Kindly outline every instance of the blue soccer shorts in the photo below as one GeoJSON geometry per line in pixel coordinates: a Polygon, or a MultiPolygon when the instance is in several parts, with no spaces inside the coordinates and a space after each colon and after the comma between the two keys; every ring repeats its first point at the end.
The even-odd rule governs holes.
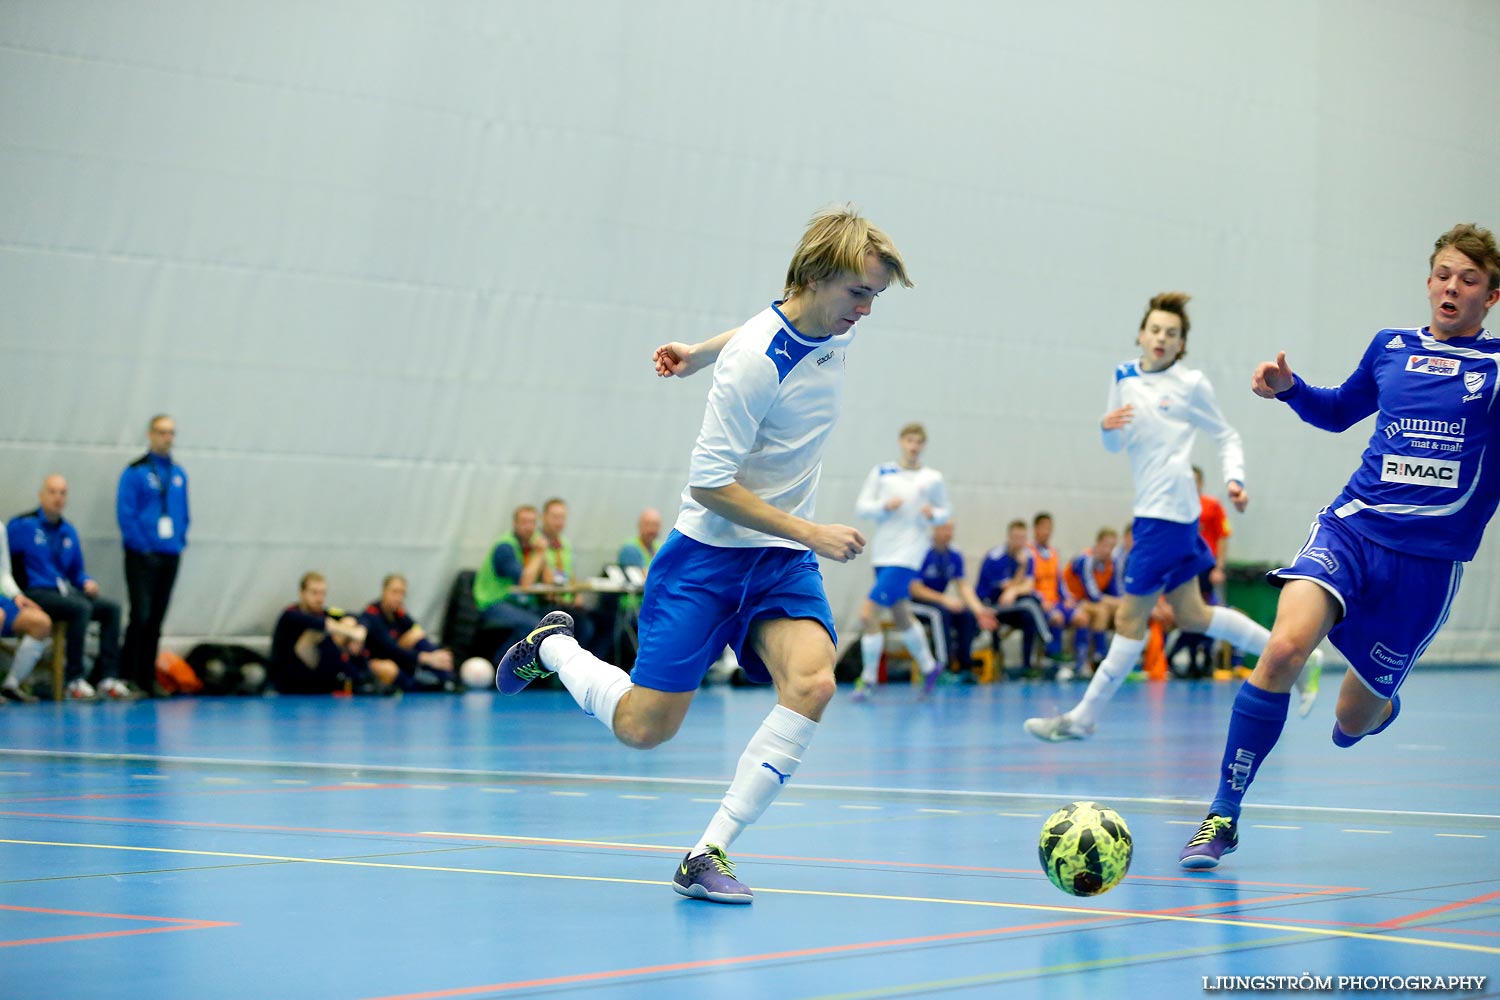
{"type": "Polygon", "coordinates": [[[19,610],[17,604],[12,600],[0,595],[0,614],[4,615],[3,623],[0,623],[0,638],[15,636],[14,626],[19,610]]]}
{"type": "Polygon", "coordinates": [[[673,530],[653,559],[639,614],[639,647],[631,681],[638,685],[666,692],[695,691],[709,668],[727,646],[733,649],[748,677],[758,683],[770,683],[771,675],[747,638],[751,625],[758,620],[808,619],[821,623],[836,647],[837,635],[816,557],[809,550],[780,547],[721,547],[704,544],[673,530]]]}
{"type": "Polygon", "coordinates": [[[876,566],[874,584],[868,595],[869,600],[882,607],[889,608],[899,600],[910,599],[910,584],[921,577],[919,570],[898,566],[876,566]]]}
{"type": "Polygon", "coordinates": [[[1365,686],[1375,695],[1388,699],[1396,692],[1446,620],[1461,582],[1463,563],[1429,558],[1390,549],[1362,537],[1325,507],[1313,524],[1308,539],[1290,566],[1270,572],[1266,578],[1277,587],[1289,580],[1304,579],[1323,587],[1340,605],[1343,615],[1329,634],[1330,641],[1348,660],[1365,686]]]}
{"type": "Polygon", "coordinates": [[[1216,562],[1212,552],[1199,533],[1198,521],[1182,523],[1155,518],[1135,517],[1132,524],[1133,544],[1127,558],[1123,587],[1127,595],[1146,596],[1163,591],[1169,592],[1213,568],[1216,562]]]}

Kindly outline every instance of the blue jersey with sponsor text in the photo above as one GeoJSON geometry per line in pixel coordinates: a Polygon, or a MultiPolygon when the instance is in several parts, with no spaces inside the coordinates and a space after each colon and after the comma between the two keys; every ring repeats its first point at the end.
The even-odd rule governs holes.
{"type": "Polygon", "coordinates": [[[1476,336],[1437,341],[1424,329],[1383,329],[1371,342],[1355,371],[1337,388],[1312,387],[1297,376],[1294,387],[1279,395],[1307,423],[1338,433],[1374,412],[1377,421],[1360,465],[1331,506],[1331,511],[1358,534],[1389,548],[1438,559],[1465,561],[1472,559],[1500,499],[1500,454],[1489,455],[1489,449],[1500,445],[1500,406],[1495,402],[1500,371],[1500,337],[1482,329],[1476,336]]]}

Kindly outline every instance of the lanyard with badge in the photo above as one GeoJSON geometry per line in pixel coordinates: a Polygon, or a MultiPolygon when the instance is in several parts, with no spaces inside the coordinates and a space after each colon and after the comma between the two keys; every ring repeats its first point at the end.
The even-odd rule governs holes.
{"type": "Polygon", "coordinates": [[[157,478],[161,509],[161,514],[158,520],[157,534],[159,539],[166,540],[171,539],[174,535],[174,525],[168,510],[168,494],[171,476],[171,466],[170,461],[167,466],[167,473],[165,477],[157,473],[153,473],[157,478]]]}

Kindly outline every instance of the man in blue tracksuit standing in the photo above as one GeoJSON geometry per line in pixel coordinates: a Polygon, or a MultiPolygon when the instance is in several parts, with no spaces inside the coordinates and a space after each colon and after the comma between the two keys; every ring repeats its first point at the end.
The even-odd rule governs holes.
{"type": "Polygon", "coordinates": [[[155,687],[155,667],[159,638],[190,524],[187,473],[170,457],[175,435],[175,423],[170,416],[156,415],[148,425],[149,452],[126,467],[120,479],[117,496],[117,518],[122,536],[129,603],[129,618],[124,647],[124,675],[134,680],[144,694],[151,695],[155,687]]]}

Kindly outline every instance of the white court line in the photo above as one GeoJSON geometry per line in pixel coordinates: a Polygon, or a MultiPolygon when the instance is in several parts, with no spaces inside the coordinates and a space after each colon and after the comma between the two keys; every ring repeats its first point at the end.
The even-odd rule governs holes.
{"type": "Polygon", "coordinates": [[[921,813],[945,814],[954,815],[961,815],[963,810],[951,809],[927,808],[919,808],[917,811],[921,813]]]}
{"type": "Polygon", "coordinates": [[[1486,839],[1484,835],[1445,833],[1435,833],[1436,837],[1458,838],[1467,839],[1486,839]]]}
{"type": "Polygon", "coordinates": [[[10,771],[0,771],[0,776],[8,776],[21,777],[30,776],[30,772],[10,771]]]}
{"type": "Polygon", "coordinates": [[[1386,830],[1352,829],[1346,829],[1340,832],[1346,833],[1380,835],[1389,835],[1392,831],[1386,830]]]}
{"type": "Polygon", "coordinates": [[[481,792],[497,794],[515,794],[519,791],[513,788],[497,787],[485,787],[479,789],[481,792]]]}
{"type": "Polygon", "coordinates": [[[775,807],[790,808],[801,807],[805,805],[805,803],[793,801],[774,801],[770,804],[775,807]]]}
{"type": "Polygon", "coordinates": [[[448,790],[450,786],[441,784],[408,784],[408,788],[424,790],[448,790]]]}
{"type": "Polygon", "coordinates": [[[1043,818],[1043,814],[1037,813],[1000,812],[996,815],[1014,818],[1019,818],[1036,819],[1043,818]]]}
{"type": "Polygon", "coordinates": [[[839,808],[847,810],[877,811],[882,810],[880,806],[856,804],[841,804],[839,808]]]}
{"type": "Polygon", "coordinates": [[[661,796],[651,795],[622,794],[618,796],[620,799],[646,801],[658,801],[661,796]]]}
{"type": "MultiPolygon", "coordinates": [[[[26,749],[0,749],[0,759],[11,758],[206,765],[316,771],[339,770],[368,773],[414,775],[458,775],[507,780],[585,782],[622,785],[645,783],[693,788],[724,788],[724,779],[676,778],[642,775],[607,775],[586,773],[528,772],[328,762],[267,760],[26,749]]],[[[1047,790],[1033,792],[903,788],[809,784],[799,782],[799,790],[819,792],[926,798],[937,796],[980,802],[1069,798],[1070,793],[1047,790]]],[[[1255,802],[1244,804],[1244,812],[1285,811],[1312,814],[1340,814],[1500,821],[1500,815],[1416,810],[1400,810],[1255,802]]],[[[1200,811],[1203,805],[1202,798],[1181,798],[1110,796],[1111,804],[1142,804],[1185,807],[1200,811]]],[[[166,780],[166,775],[139,775],[135,777],[166,780]]]]}
{"type": "Polygon", "coordinates": [[[132,774],[131,777],[138,780],[163,781],[170,780],[171,776],[167,775],[149,774],[140,773],[142,774],[132,774]]]}
{"type": "Polygon", "coordinates": [[[586,797],[590,793],[585,792],[562,790],[554,790],[549,792],[550,795],[561,797],[586,797]]]}
{"type": "Polygon", "coordinates": [[[204,783],[227,784],[236,784],[243,783],[243,779],[235,777],[212,776],[208,776],[201,779],[204,783]]]}
{"type": "Polygon", "coordinates": [[[1258,829],[1293,830],[1299,830],[1303,828],[1297,826],[1290,826],[1266,824],[1253,824],[1251,828],[1258,829]]]}
{"type": "Polygon", "coordinates": [[[306,785],[311,783],[306,779],[272,779],[272,784],[291,785],[306,785]]]}

